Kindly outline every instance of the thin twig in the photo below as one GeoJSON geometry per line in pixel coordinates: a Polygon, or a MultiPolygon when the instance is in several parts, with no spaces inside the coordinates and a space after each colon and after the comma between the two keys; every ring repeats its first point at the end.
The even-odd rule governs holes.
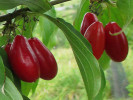
{"type": "Polygon", "coordinates": [[[54,0],[56,1],[51,1],[50,4],[53,5],[59,4],[65,2],[70,1],[72,0],[54,0]]]}
{"type": "Polygon", "coordinates": [[[12,13],[7,14],[2,16],[0,16],[0,22],[7,21],[8,21],[20,15],[21,15],[22,12],[30,11],[30,9],[26,8],[22,8],[24,9],[17,10],[12,13]]]}
{"type": "MultiPolygon", "coordinates": [[[[0,22],[7,21],[8,21],[15,18],[23,13],[27,11],[31,11],[30,10],[29,8],[22,8],[22,9],[14,11],[13,13],[5,14],[7,15],[0,16],[0,22]]],[[[53,5],[59,4],[65,2],[70,1],[72,0],[54,0],[56,1],[51,1],[50,4],[53,5]]]]}

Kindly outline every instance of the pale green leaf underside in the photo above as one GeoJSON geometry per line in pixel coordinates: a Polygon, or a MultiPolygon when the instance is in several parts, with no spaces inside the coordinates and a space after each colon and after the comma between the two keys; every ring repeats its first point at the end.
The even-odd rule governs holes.
{"type": "Polygon", "coordinates": [[[5,94],[8,95],[11,99],[12,100],[23,100],[23,99],[21,95],[11,80],[7,77],[6,76],[5,87],[4,85],[5,94]]]}
{"type": "Polygon", "coordinates": [[[0,91],[0,99],[3,100],[12,100],[10,98],[0,91]]]}
{"type": "Polygon", "coordinates": [[[5,70],[3,62],[1,55],[0,56],[0,92],[2,88],[4,83],[5,77],[5,70]]]}

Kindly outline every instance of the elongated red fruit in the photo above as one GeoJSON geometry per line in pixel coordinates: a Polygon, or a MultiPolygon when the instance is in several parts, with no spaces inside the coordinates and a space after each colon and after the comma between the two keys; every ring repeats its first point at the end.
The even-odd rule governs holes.
{"type": "Polygon", "coordinates": [[[97,21],[98,21],[98,20],[95,14],[91,13],[86,13],[84,16],[81,26],[81,29],[80,30],[82,35],[84,35],[87,28],[93,23],[97,21]]]}
{"type": "Polygon", "coordinates": [[[50,80],[56,76],[57,72],[57,64],[53,55],[44,45],[41,41],[36,38],[32,38],[28,40],[30,45],[35,53],[39,62],[40,66],[40,76],[41,78],[46,80],[50,80]]]}
{"type": "Polygon", "coordinates": [[[40,76],[40,72],[39,65],[38,61],[32,49],[29,44],[27,39],[24,37],[20,35],[17,35],[14,40],[10,48],[9,57],[10,62],[12,67],[13,72],[22,80],[26,82],[33,82],[37,80],[40,76]]]}
{"type": "Polygon", "coordinates": [[[127,39],[123,31],[121,34],[114,36],[110,35],[110,33],[109,33],[110,31],[112,35],[113,34],[121,31],[122,30],[118,25],[118,24],[114,22],[111,22],[109,23],[105,26],[105,32],[106,38],[105,49],[108,55],[108,57],[109,55],[111,59],[117,62],[119,62],[123,61],[126,57],[128,53],[128,44],[127,39]]]}
{"type": "Polygon", "coordinates": [[[98,60],[100,58],[104,50],[105,44],[105,37],[104,28],[102,23],[97,21],[98,22],[95,22],[88,27],[86,31],[84,36],[90,43],[92,47],[93,54],[98,60]]]}

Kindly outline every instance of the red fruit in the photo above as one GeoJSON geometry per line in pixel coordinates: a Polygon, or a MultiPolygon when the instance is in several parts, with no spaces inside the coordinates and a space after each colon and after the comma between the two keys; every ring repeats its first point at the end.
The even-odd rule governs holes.
{"type": "Polygon", "coordinates": [[[91,13],[86,13],[84,16],[81,26],[81,29],[80,30],[82,35],[84,35],[87,28],[93,23],[97,21],[98,21],[98,20],[95,14],[91,13]]]}
{"type": "Polygon", "coordinates": [[[100,58],[104,50],[105,44],[105,37],[104,28],[102,23],[97,21],[98,22],[95,22],[88,27],[86,31],[84,36],[90,43],[92,47],[93,54],[98,60],[100,58]]]}
{"type": "Polygon", "coordinates": [[[36,55],[40,65],[40,76],[42,79],[49,80],[55,77],[57,73],[57,64],[53,55],[44,45],[43,43],[36,38],[32,38],[28,40],[29,43],[33,50],[36,55]]]}
{"type": "Polygon", "coordinates": [[[20,35],[17,35],[14,40],[10,48],[9,57],[10,62],[13,70],[16,75],[22,80],[28,82],[33,82],[37,80],[40,76],[40,72],[39,65],[38,61],[32,49],[29,44],[27,39],[24,37],[20,35]]]}
{"type": "Polygon", "coordinates": [[[5,52],[6,50],[7,55],[9,55],[9,53],[11,45],[9,42],[5,47],[5,52]]]}
{"type": "Polygon", "coordinates": [[[126,57],[128,53],[128,44],[127,39],[123,31],[121,34],[114,36],[110,35],[109,32],[111,32],[113,34],[121,31],[121,29],[118,25],[118,24],[114,22],[111,22],[107,24],[105,28],[106,41],[105,45],[105,49],[108,55],[108,57],[109,55],[111,59],[117,62],[119,62],[123,61],[126,57]]]}

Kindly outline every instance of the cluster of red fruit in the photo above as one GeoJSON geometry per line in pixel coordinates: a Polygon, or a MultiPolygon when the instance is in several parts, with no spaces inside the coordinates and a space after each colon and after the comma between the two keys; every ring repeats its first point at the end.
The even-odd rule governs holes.
{"type": "Polygon", "coordinates": [[[104,27],[106,28],[104,28],[102,23],[98,21],[98,20],[95,14],[91,13],[86,13],[84,16],[81,26],[81,32],[83,36],[84,34],[84,36],[90,43],[92,47],[93,55],[98,59],[100,58],[104,50],[105,50],[108,56],[113,60],[117,62],[119,62],[123,61],[126,57],[128,53],[128,44],[127,39],[124,33],[125,32],[121,32],[121,33],[117,35],[112,35],[114,34],[121,31],[122,30],[118,25],[116,22],[110,22],[104,27]]]}
{"type": "Polygon", "coordinates": [[[57,64],[55,59],[53,55],[44,45],[41,41],[36,38],[25,39],[27,38],[21,35],[17,35],[14,39],[12,43],[13,44],[7,44],[5,48],[6,52],[7,52],[9,61],[11,65],[11,68],[17,77],[18,77],[22,80],[26,82],[33,82],[37,80],[40,76],[43,79],[48,80],[52,79],[56,76],[57,72],[57,64]]]}

